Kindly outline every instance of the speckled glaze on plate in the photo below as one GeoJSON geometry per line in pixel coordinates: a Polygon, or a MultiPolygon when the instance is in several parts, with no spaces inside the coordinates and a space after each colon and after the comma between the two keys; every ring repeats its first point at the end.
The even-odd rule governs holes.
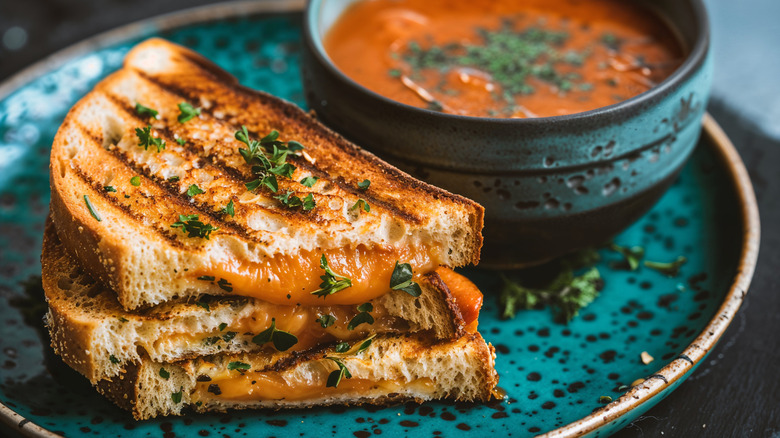
{"type": "Polygon", "coordinates": [[[757,255],[759,226],[754,197],[746,172],[732,145],[710,118],[705,119],[705,129],[694,155],[670,190],[652,210],[615,240],[622,245],[645,245],[648,260],[670,261],[683,254],[689,259],[678,278],[667,278],[645,267],[631,273],[609,268],[616,256],[605,252],[598,266],[607,282],[601,296],[568,326],[555,324],[547,310],[520,312],[515,320],[503,321],[498,318],[497,294],[501,283],[495,273],[473,269],[465,271],[486,293],[479,330],[497,347],[497,368],[508,399],[484,405],[439,402],[388,407],[329,408],[287,411],[249,411],[167,418],[138,422],[102,398],[83,377],[67,368],[52,354],[40,319],[44,308],[41,297],[39,256],[44,220],[48,210],[48,157],[51,140],[68,109],[102,77],[119,67],[124,54],[136,42],[156,34],[195,49],[237,76],[241,82],[303,105],[299,72],[300,4],[285,2],[228,3],[184,12],[121,28],[66,50],[23,72],[0,87],[0,419],[12,428],[30,436],[287,436],[476,436],[604,436],[619,429],[657,403],[686,378],[706,356],[734,316],[749,285],[757,255]],[[640,352],[647,351],[656,359],[646,366],[639,359],[640,352]],[[647,378],[627,393],[619,386],[647,378]],[[598,404],[602,394],[616,399],[609,405],[598,404]]]}

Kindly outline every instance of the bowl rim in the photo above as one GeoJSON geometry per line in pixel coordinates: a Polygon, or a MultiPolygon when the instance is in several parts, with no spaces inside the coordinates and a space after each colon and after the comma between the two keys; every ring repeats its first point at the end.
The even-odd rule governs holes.
{"type": "MultiPolygon", "coordinates": [[[[572,125],[590,122],[604,118],[611,118],[620,114],[633,114],[640,111],[649,102],[656,102],[673,91],[681,83],[695,73],[706,60],[710,46],[710,25],[706,8],[702,0],[684,0],[692,10],[694,18],[693,24],[698,25],[694,43],[684,62],[670,75],[653,88],[630,98],[610,105],[572,114],[531,118],[508,118],[471,116],[443,113],[402,103],[382,95],[364,86],[343,73],[332,61],[325,51],[320,35],[318,19],[324,0],[307,0],[303,18],[303,29],[304,43],[320,65],[341,82],[377,102],[411,114],[416,116],[440,118],[459,123],[479,123],[484,122],[505,125],[533,126],[537,127],[551,124],[562,125],[572,125]]],[[[667,25],[676,27],[669,19],[667,25]]]]}

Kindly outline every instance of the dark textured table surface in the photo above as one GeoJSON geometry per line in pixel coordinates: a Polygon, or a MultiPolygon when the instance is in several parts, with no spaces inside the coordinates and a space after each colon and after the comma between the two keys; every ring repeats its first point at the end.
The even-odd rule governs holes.
{"type": "MultiPolygon", "coordinates": [[[[780,289],[776,269],[780,268],[780,23],[780,0],[706,0],[712,20],[716,70],[712,101],[709,109],[735,143],[750,173],[758,200],[762,223],[761,253],[753,283],[742,308],[716,348],[694,374],[666,399],[619,433],[616,437],[697,436],[726,437],[780,437],[780,289]]],[[[0,0],[0,82],[26,66],[58,50],[87,37],[126,23],[167,12],[214,2],[210,0],[0,0]]],[[[0,436],[14,433],[0,428],[0,436]]]]}

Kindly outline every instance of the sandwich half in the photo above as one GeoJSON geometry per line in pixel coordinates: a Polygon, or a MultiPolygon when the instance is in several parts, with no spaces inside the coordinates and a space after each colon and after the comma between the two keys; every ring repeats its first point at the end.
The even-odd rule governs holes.
{"type": "Polygon", "coordinates": [[[91,275],[109,285],[124,308],[135,309],[203,294],[248,296],[279,305],[361,305],[389,292],[395,269],[407,263],[416,280],[442,266],[456,267],[478,263],[482,241],[483,208],[474,202],[416,180],[335,134],[296,106],[272,96],[240,86],[233,77],[190,50],[157,38],[141,43],[128,53],[123,68],[102,81],[70,111],[54,140],[51,158],[52,217],[63,243],[91,275]],[[326,265],[330,272],[330,286],[321,283],[326,265]],[[351,287],[332,291],[347,279],[351,287]]]}

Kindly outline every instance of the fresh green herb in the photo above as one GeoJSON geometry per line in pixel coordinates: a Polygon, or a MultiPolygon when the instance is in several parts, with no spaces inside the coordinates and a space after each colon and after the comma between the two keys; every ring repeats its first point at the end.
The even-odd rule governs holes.
{"type": "Polygon", "coordinates": [[[208,303],[207,303],[203,301],[199,300],[195,302],[196,305],[205,309],[208,311],[210,311],[210,307],[208,303]]]}
{"type": "Polygon", "coordinates": [[[320,267],[325,271],[325,274],[319,277],[323,280],[318,289],[310,293],[312,294],[323,297],[336,293],[344,289],[352,286],[351,279],[337,274],[335,273],[329,268],[327,259],[324,254],[321,257],[320,267]]]}
{"type": "Polygon", "coordinates": [[[209,239],[210,233],[219,229],[209,224],[206,224],[199,220],[199,216],[196,214],[192,215],[179,215],[179,220],[170,226],[173,228],[181,228],[183,232],[188,233],[188,237],[197,237],[209,239]]]}
{"type": "Polygon", "coordinates": [[[609,244],[609,249],[610,249],[622,255],[626,264],[631,271],[635,270],[639,267],[641,259],[644,257],[644,248],[639,246],[627,247],[621,247],[614,243],[609,244]]]}
{"type": "Polygon", "coordinates": [[[262,186],[268,187],[275,194],[278,190],[277,175],[291,178],[295,170],[295,166],[286,162],[287,156],[295,153],[305,148],[301,144],[295,141],[282,142],[278,140],[279,132],[274,130],[259,141],[250,139],[247,128],[243,125],[241,130],[235,133],[235,139],[247,145],[247,149],[239,148],[239,152],[247,164],[252,165],[252,172],[257,178],[244,184],[249,191],[254,190],[262,186]]]}
{"type": "Polygon", "coordinates": [[[101,218],[97,213],[89,199],[88,195],[84,195],[83,198],[88,209],[93,218],[99,222],[103,220],[101,218]]]}
{"type": "Polygon", "coordinates": [[[213,276],[203,275],[205,276],[201,276],[197,277],[198,280],[209,281],[215,281],[215,277],[213,276]]]}
{"type": "Polygon", "coordinates": [[[228,364],[227,369],[230,370],[248,370],[252,367],[249,364],[238,361],[233,361],[228,364]]]}
{"type": "Polygon", "coordinates": [[[646,261],[644,263],[645,266],[651,269],[653,269],[668,277],[675,277],[679,275],[680,268],[687,262],[687,258],[683,256],[679,256],[675,261],[667,263],[660,262],[646,261]]]}
{"type": "Polygon", "coordinates": [[[348,379],[352,377],[351,373],[349,371],[340,359],[335,357],[326,357],[326,359],[333,361],[339,368],[330,373],[327,380],[326,387],[332,387],[337,388],[344,376],[348,379]]]}
{"type": "Polygon", "coordinates": [[[228,331],[222,336],[222,340],[226,342],[228,342],[232,340],[237,334],[237,332],[232,331],[228,331]]]}
{"type": "Polygon", "coordinates": [[[168,380],[170,376],[170,374],[168,371],[161,367],[159,371],[159,374],[163,379],[168,380]]]}
{"type": "Polygon", "coordinates": [[[171,394],[171,398],[173,402],[177,404],[181,403],[183,392],[183,386],[181,386],[179,391],[171,394]]]}
{"type": "Polygon", "coordinates": [[[391,274],[390,286],[392,290],[401,290],[415,297],[419,297],[422,293],[420,286],[416,283],[412,281],[413,277],[413,272],[410,264],[408,263],[401,264],[397,260],[392,275],[391,274]]]}
{"type": "Polygon", "coordinates": [[[570,51],[563,53],[559,49],[569,38],[568,33],[545,30],[538,27],[531,27],[518,31],[510,21],[497,30],[478,29],[479,43],[462,45],[457,44],[435,45],[423,50],[418,42],[411,41],[402,55],[403,60],[417,76],[424,70],[435,70],[445,73],[451,70],[466,67],[477,68],[490,75],[491,79],[502,87],[502,92],[495,94],[496,98],[503,98],[508,105],[507,111],[514,112],[515,96],[533,93],[532,79],[550,84],[563,92],[572,88],[573,82],[581,79],[580,75],[568,72],[566,68],[559,68],[560,65],[581,65],[588,54],[588,50],[580,52],[570,51]]]}
{"type": "Polygon", "coordinates": [[[137,102],[135,108],[137,115],[143,117],[147,117],[157,119],[159,112],[151,108],[144,106],[137,102]]]}
{"type": "Polygon", "coordinates": [[[354,205],[349,208],[349,211],[354,211],[352,210],[358,209],[359,210],[361,205],[362,205],[362,209],[366,212],[370,212],[370,207],[368,203],[363,199],[358,199],[358,200],[354,205]]]}
{"type": "Polygon", "coordinates": [[[154,137],[151,133],[151,125],[147,125],[144,129],[136,128],[135,132],[139,140],[138,146],[143,146],[146,151],[149,146],[154,146],[157,148],[157,152],[160,152],[165,149],[166,143],[162,138],[154,137]]]}
{"type": "Polygon", "coordinates": [[[183,145],[182,146],[186,144],[187,140],[183,138],[177,138],[176,141],[179,145],[183,145]]]}
{"type": "Polygon", "coordinates": [[[104,190],[107,192],[117,192],[117,190],[112,186],[104,186],[104,190]]]}
{"type": "Polygon", "coordinates": [[[321,315],[315,320],[322,326],[320,327],[325,328],[329,327],[335,323],[336,319],[335,317],[329,314],[323,314],[325,315],[321,315]]]}
{"type": "Polygon", "coordinates": [[[338,353],[344,353],[348,351],[350,347],[349,343],[347,342],[340,342],[335,346],[334,350],[338,353]]]}
{"type": "Polygon", "coordinates": [[[570,268],[565,268],[551,281],[545,286],[538,289],[525,287],[513,281],[502,275],[504,286],[500,298],[503,318],[513,318],[518,309],[531,309],[543,307],[548,305],[552,308],[556,321],[560,323],[567,323],[578,314],[579,310],[592,302],[598,295],[603,285],[603,281],[597,268],[593,267],[580,276],[574,276],[574,270],[570,268]]]}
{"type": "Polygon", "coordinates": [[[371,182],[367,179],[363,180],[365,181],[360,182],[357,184],[359,189],[365,190],[369,188],[371,182]]]}
{"type": "Polygon", "coordinates": [[[193,197],[199,194],[201,194],[205,193],[205,191],[201,189],[195,184],[191,184],[188,188],[186,192],[186,193],[189,197],[193,197]]]}
{"type": "Polygon", "coordinates": [[[293,191],[288,191],[283,194],[272,197],[278,200],[284,205],[289,208],[301,207],[303,211],[308,211],[314,208],[316,204],[312,194],[310,193],[302,200],[297,196],[292,195],[293,191]]]}
{"type": "Polygon", "coordinates": [[[272,319],[272,323],[270,327],[257,335],[251,340],[256,344],[263,345],[269,342],[272,342],[275,348],[279,351],[286,351],[296,344],[298,341],[297,337],[287,332],[277,329],[275,325],[275,319],[272,319]]]}
{"type": "Polygon", "coordinates": [[[232,284],[227,280],[223,279],[221,279],[216,283],[219,287],[227,292],[232,292],[233,290],[232,284]]]}
{"type": "Polygon", "coordinates": [[[178,182],[180,179],[180,177],[178,176],[172,176],[167,179],[168,182],[178,182]]]}
{"type": "Polygon", "coordinates": [[[218,329],[219,331],[223,331],[226,327],[227,329],[227,323],[223,323],[225,322],[219,324],[218,329]]]}
{"type": "Polygon", "coordinates": [[[301,179],[300,183],[305,186],[310,188],[314,186],[315,185],[319,178],[311,176],[304,177],[306,178],[301,179]]]}
{"type": "Polygon", "coordinates": [[[357,354],[368,349],[372,343],[373,339],[376,335],[375,334],[363,341],[359,346],[355,352],[355,354],[357,354]]]}
{"type": "Polygon", "coordinates": [[[372,324],[374,323],[374,318],[369,312],[373,311],[373,305],[370,303],[365,303],[358,306],[359,313],[349,322],[348,326],[348,330],[354,330],[358,326],[363,323],[372,324]]]}
{"type": "Polygon", "coordinates": [[[180,113],[177,118],[180,123],[184,123],[201,114],[201,109],[193,107],[190,103],[186,102],[178,103],[178,106],[180,113]]]}
{"type": "Polygon", "coordinates": [[[130,180],[131,185],[136,187],[140,186],[141,182],[140,176],[133,176],[130,180]]]}
{"type": "Polygon", "coordinates": [[[232,218],[235,214],[234,205],[232,198],[227,205],[221,210],[221,214],[225,214],[231,216],[232,218]]]}
{"type": "Polygon", "coordinates": [[[109,359],[112,364],[118,364],[120,362],[113,354],[109,356],[109,359]]]}
{"type": "Polygon", "coordinates": [[[603,404],[607,404],[612,402],[613,401],[612,397],[608,396],[600,396],[599,399],[599,403],[603,404]]]}
{"type": "Polygon", "coordinates": [[[208,337],[203,339],[204,344],[207,345],[213,345],[220,341],[222,339],[218,336],[213,336],[215,337],[208,337]]]}

